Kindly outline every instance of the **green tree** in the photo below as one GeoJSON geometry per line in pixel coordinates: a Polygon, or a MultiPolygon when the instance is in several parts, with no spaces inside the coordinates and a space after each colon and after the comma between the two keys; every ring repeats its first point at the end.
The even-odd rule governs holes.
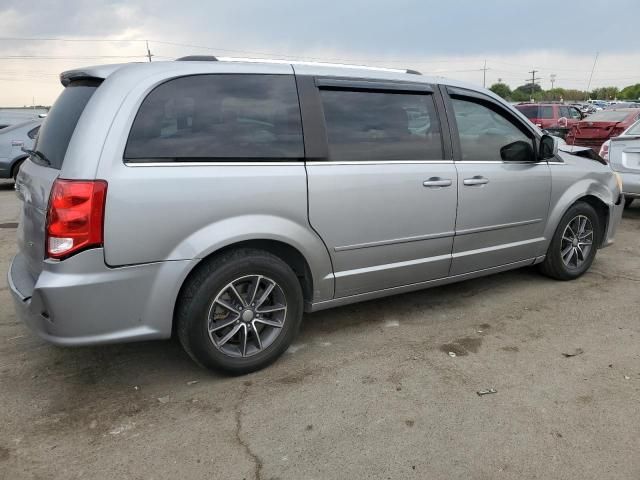
{"type": "Polygon", "coordinates": [[[494,83],[489,89],[494,93],[504,99],[507,99],[511,97],[511,92],[512,94],[510,87],[504,83],[494,83]]]}
{"type": "Polygon", "coordinates": [[[534,100],[539,96],[538,94],[542,93],[542,88],[537,84],[532,84],[528,84],[522,85],[513,90],[511,98],[515,101],[527,101],[531,99],[533,93],[534,100]]]}
{"type": "Polygon", "coordinates": [[[618,97],[621,99],[632,100],[636,100],[640,99],[640,84],[634,84],[636,85],[631,85],[624,88],[620,91],[618,97]]]}
{"type": "Polygon", "coordinates": [[[566,98],[566,94],[565,89],[561,88],[556,88],[548,90],[541,92],[542,100],[549,101],[561,101],[566,98]]]}
{"type": "Polygon", "coordinates": [[[603,87],[593,90],[590,94],[591,99],[598,99],[611,100],[616,99],[620,91],[617,87],[603,87]]]}

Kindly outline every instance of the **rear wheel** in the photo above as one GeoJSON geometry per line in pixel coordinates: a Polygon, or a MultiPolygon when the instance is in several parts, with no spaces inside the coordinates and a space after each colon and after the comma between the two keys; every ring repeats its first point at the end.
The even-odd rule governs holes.
{"type": "Polygon", "coordinates": [[[598,215],[592,206],[584,202],[576,202],[563,216],[557,228],[547,253],[545,260],[540,267],[541,271],[546,275],[559,280],[570,280],[580,277],[589,269],[595,257],[601,234],[601,228],[598,215]]]}
{"type": "Polygon", "coordinates": [[[267,252],[251,249],[240,249],[214,258],[201,266],[185,285],[177,309],[177,332],[183,347],[195,361],[205,367],[233,374],[243,374],[263,368],[278,358],[286,349],[295,337],[302,319],[303,303],[302,289],[296,275],[288,265],[277,257],[267,252]]]}
{"type": "Polygon", "coordinates": [[[625,201],[625,205],[624,207],[625,209],[630,207],[634,200],[634,198],[626,198],[625,201]]]}

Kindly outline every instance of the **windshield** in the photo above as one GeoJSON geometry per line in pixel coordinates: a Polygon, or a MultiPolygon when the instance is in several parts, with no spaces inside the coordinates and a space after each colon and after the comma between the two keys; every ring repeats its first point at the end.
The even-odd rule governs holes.
{"type": "Polygon", "coordinates": [[[593,114],[586,119],[587,122],[619,122],[625,120],[630,114],[630,112],[622,111],[611,110],[609,111],[600,111],[593,114]]]}
{"type": "Polygon", "coordinates": [[[51,108],[40,129],[34,149],[49,161],[52,168],[61,169],[69,142],[74,131],[80,116],[92,95],[99,85],[98,80],[72,82],[62,93],[51,108]]]}

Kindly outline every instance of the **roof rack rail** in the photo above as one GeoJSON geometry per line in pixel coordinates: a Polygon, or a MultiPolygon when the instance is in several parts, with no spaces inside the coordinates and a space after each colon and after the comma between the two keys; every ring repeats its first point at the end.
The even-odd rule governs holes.
{"type": "Polygon", "coordinates": [[[176,59],[176,61],[218,61],[218,60],[215,56],[199,55],[189,55],[191,56],[187,56],[181,57],[176,59]]]}
{"type": "Polygon", "coordinates": [[[422,75],[422,73],[416,70],[412,69],[406,69],[406,73],[409,74],[422,75]]]}

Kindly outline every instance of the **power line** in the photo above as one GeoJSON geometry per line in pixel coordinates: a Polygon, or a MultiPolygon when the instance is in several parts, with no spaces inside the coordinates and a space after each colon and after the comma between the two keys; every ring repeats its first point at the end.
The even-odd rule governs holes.
{"type": "Polygon", "coordinates": [[[35,55],[18,55],[0,56],[0,59],[9,60],[17,60],[40,59],[60,60],[69,59],[85,59],[108,58],[143,58],[147,56],[146,54],[144,55],[102,55],[80,56],[57,56],[35,55]]]}
{"type": "Polygon", "coordinates": [[[90,39],[83,39],[75,38],[77,39],[63,38],[41,38],[19,37],[0,37],[0,41],[49,41],[72,42],[144,42],[147,40],[139,39],[98,39],[94,38],[90,39]]]}

